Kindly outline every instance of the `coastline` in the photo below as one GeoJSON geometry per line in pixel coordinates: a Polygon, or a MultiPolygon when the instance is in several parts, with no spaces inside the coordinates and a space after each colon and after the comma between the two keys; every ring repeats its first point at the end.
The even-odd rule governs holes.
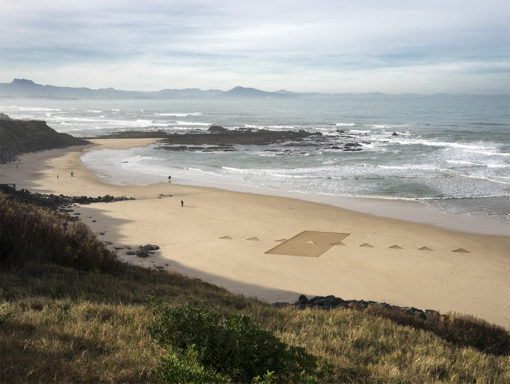
{"type": "MultiPolygon", "coordinates": [[[[324,202],[312,202],[291,198],[164,183],[145,186],[121,186],[104,184],[80,162],[82,147],[40,152],[22,155],[19,169],[13,163],[0,165],[0,183],[16,183],[18,187],[40,192],[73,195],[98,195],[133,196],[137,200],[112,203],[100,203],[75,208],[82,220],[104,239],[116,246],[136,246],[152,242],[162,249],[147,259],[126,255],[126,249],[119,250],[119,259],[149,267],[157,266],[200,278],[235,292],[269,301],[296,301],[298,294],[317,295],[332,294],[347,299],[386,301],[390,304],[471,314],[510,329],[510,304],[506,303],[510,290],[510,238],[506,236],[486,235],[454,231],[429,225],[365,214],[336,207],[324,202]],[[348,233],[341,246],[333,246],[319,257],[286,256],[264,253],[280,243],[274,240],[289,239],[305,230],[312,231],[348,233]],[[465,248],[469,253],[451,251],[465,248]],[[374,247],[359,247],[367,242],[374,247]],[[184,207],[180,208],[180,200],[184,200],[184,207]],[[420,250],[424,246],[433,251],[420,250]]],[[[84,147],[84,151],[106,148],[126,148],[145,145],[156,140],[146,139],[92,140],[95,144],[84,147]]],[[[384,200],[380,204],[392,212],[396,208],[384,200]]],[[[407,209],[410,220],[416,212],[407,209]]]]}

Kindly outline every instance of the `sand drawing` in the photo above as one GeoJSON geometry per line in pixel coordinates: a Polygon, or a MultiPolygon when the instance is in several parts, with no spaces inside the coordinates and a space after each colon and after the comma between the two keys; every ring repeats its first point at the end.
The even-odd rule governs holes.
{"type": "Polygon", "coordinates": [[[388,248],[392,249],[403,249],[401,246],[397,245],[393,245],[388,248]]]}
{"type": "Polygon", "coordinates": [[[252,241],[259,241],[261,240],[257,237],[252,237],[245,240],[252,241]]]}
{"type": "Polygon", "coordinates": [[[340,242],[351,234],[349,233],[323,232],[318,231],[304,231],[286,241],[265,252],[267,254],[288,255],[293,256],[318,257],[331,248],[336,243],[340,242]]]}
{"type": "Polygon", "coordinates": [[[343,242],[339,241],[337,242],[331,243],[332,246],[345,246],[345,244],[343,242]]]}
{"type": "Polygon", "coordinates": [[[219,237],[219,239],[233,239],[229,236],[227,235],[225,236],[219,237]]]}
{"type": "Polygon", "coordinates": [[[471,252],[463,248],[457,248],[459,249],[452,250],[452,252],[463,253],[469,253],[471,252]]]}
{"type": "Polygon", "coordinates": [[[419,248],[419,250],[426,251],[432,251],[432,249],[426,246],[422,246],[424,247],[419,248]]]}
{"type": "Polygon", "coordinates": [[[283,242],[287,240],[288,239],[283,238],[285,239],[278,239],[274,241],[276,242],[283,242]]]}
{"type": "Polygon", "coordinates": [[[363,243],[365,244],[361,244],[360,247],[363,247],[374,248],[374,246],[368,243],[363,243]]]}

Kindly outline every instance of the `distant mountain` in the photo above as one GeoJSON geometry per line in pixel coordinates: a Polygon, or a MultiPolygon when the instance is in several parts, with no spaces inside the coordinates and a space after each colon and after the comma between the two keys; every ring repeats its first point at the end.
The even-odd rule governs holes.
{"type": "MultiPolygon", "coordinates": [[[[342,93],[296,92],[285,90],[280,90],[271,92],[247,87],[238,86],[227,91],[215,89],[203,90],[197,88],[177,89],[165,89],[158,91],[133,91],[119,90],[112,88],[92,89],[84,87],[63,87],[38,84],[31,80],[23,79],[15,79],[10,83],[0,83],[0,97],[50,98],[59,99],[161,99],[184,98],[213,98],[220,97],[243,98],[280,98],[309,97],[313,98],[336,97],[393,97],[428,96],[415,94],[407,94],[393,95],[376,92],[368,93],[342,93]]],[[[468,96],[470,95],[436,94],[431,96],[468,96]]]]}
{"type": "Polygon", "coordinates": [[[270,92],[259,90],[260,89],[241,87],[242,86],[238,86],[228,91],[224,94],[225,96],[234,97],[268,97],[276,94],[274,92],[270,92]]]}
{"type": "Polygon", "coordinates": [[[15,79],[9,83],[0,83],[0,97],[28,97],[62,99],[160,99],[186,97],[215,97],[222,96],[243,97],[278,96],[282,95],[281,91],[275,92],[268,92],[253,88],[236,87],[228,91],[224,91],[217,89],[202,90],[197,88],[175,89],[164,89],[160,91],[153,92],[133,91],[125,91],[112,88],[92,89],[83,87],[79,88],[65,87],[59,87],[51,85],[42,85],[26,79],[15,79]]]}
{"type": "Polygon", "coordinates": [[[197,88],[179,89],[165,89],[158,91],[132,91],[118,90],[113,88],[93,89],[82,87],[78,88],[68,87],[61,87],[49,85],[42,85],[26,79],[15,79],[10,83],[0,83],[0,97],[25,97],[46,98],[69,99],[116,99],[114,98],[126,99],[184,98],[186,97],[201,98],[208,98],[221,96],[238,97],[270,97],[272,96],[279,97],[299,94],[286,91],[268,92],[252,88],[236,87],[228,91],[224,91],[215,89],[207,90],[201,90],[197,88]]]}

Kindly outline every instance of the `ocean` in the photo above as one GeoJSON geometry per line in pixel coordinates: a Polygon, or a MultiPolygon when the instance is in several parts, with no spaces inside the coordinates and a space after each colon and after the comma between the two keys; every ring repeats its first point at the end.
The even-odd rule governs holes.
{"type": "Polygon", "coordinates": [[[86,153],[81,160],[107,182],[115,184],[147,184],[166,181],[170,174],[174,183],[279,194],[284,192],[318,196],[363,197],[385,199],[418,201],[440,211],[510,222],[510,96],[493,96],[443,95],[425,96],[409,95],[395,96],[375,95],[354,95],[260,98],[214,98],[135,100],[82,100],[0,99],[0,110],[13,118],[45,120],[55,130],[78,136],[91,137],[126,130],[152,131],[161,130],[172,133],[204,132],[213,124],[233,129],[303,130],[322,133],[303,142],[287,142],[262,146],[234,146],[233,151],[213,150],[207,146],[191,151],[173,151],[161,149],[159,144],[126,150],[103,150],[86,153]]]}

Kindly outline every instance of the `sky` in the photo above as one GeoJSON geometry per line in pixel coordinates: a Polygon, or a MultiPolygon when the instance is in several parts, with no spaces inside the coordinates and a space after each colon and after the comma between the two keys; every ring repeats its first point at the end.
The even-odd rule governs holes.
{"type": "Polygon", "coordinates": [[[436,93],[440,92],[489,94],[510,93],[510,1],[506,0],[418,0],[291,0],[184,0],[0,0],[0,82],[9,82],[14,78],[27,78],[41,84],[66,86],[150,91],[171,88],[231,89],[236,86],[253,87],[266,90],[284,89],[298,91],[337,92],[436,93]]]}

